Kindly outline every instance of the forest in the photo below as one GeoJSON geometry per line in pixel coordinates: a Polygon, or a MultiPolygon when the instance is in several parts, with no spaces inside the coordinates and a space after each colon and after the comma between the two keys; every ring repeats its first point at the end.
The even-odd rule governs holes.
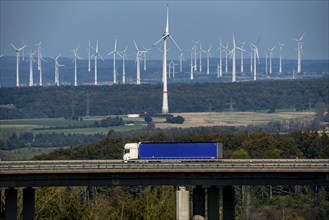
{"type": "MultiPolygon", "coordinates": [[[[161,111],[162,99],[162,84],[150,84],[134,85],[130,84],[118,85],[108,86],[83,86],[75,87],[69,86],[53,87],[40,87],[4,88],[0,88],[0,119],[35,118],[51,118],[92,115],[99,116],[128,114],[130,113],[141,114],[147,112],[156,113],[161,111]]],[[[329,81],[327,77],[322,79],[306,80],[274,80],[251,82],[221,83],[198,83],[184,84],[176,83],[168,85],[169,105],[169,111],[173,113],[186,112],[201,112],[214,111],[218,112],[231,110],[240,111],[259,111],[263,110],[273,112],[277,109],[292,109],[298,111],[314,108],[315,104],[319,102],[328,104],[329,96],[329,81]]]]}

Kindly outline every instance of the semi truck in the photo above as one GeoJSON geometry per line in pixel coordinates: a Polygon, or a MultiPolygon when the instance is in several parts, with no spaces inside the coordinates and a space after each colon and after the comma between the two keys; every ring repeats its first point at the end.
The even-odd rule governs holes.
{"type": "Polygon", "coordinates": [[[222,143],[212,142],[186,142],[164,143],[146,142],[144,143],[141,142],[137,143],[129,143],[125,144],[124,148],[123,161],[140,160],[147,160],[145,161],[154,160],[158,161],[163,160],[214,160],[222,158],[222,143]]]}

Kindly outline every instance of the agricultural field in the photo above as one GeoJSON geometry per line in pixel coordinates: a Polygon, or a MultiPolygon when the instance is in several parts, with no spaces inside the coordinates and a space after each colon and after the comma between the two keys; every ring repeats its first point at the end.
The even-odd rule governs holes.
{"type": "Polygon", "coordinates": [[[271,122],[284,122],[289,120],[308,121],[312,120],[314,117],[314,112],[295,112],[287,110],[283,111],[279,111],[274,113],[258,112],[216,112],[184,113],[180,113],[174,114],[175,116],[179,115],[185,118],[185,122],[182,124],[177,124],[157,123],[155,124],[157,128],[167,128],[176,127],[185,128],[203,126],[237,126],[258,125],[265,124],[271,122]]]}

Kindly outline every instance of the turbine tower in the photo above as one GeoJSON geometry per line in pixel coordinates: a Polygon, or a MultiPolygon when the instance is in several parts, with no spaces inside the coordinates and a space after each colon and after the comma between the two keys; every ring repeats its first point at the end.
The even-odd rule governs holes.
{"type": "Polygon", "coordinates": [[[292,39],[295,40],[297,43],[298,59],[297,69],[297,73],[300,73],[301,71],[301,53],[303,53],[302,49],[303,45],[302,40],[305,34],[305,33],[298,39],[292,39]]]}
{"type": "Polygon", "coordinates": [[[253,65],[254,69],[253,67],[254,72],[254,76],[253,78],[255,82],[257,79],[257,64],[256,60],[257,58],[259,63],[259,56],[258,49],[256,45],[252,44],[254,53],[253,57],[254,59],[254,67],[253,65]]]}
{"type": "Polygon", "coordinates": [[[139,50],[137,45],[135,41],[135,40],[133,41],[137,52],[136,53],[136,66],[137,64],[136,68],[137,66],[136,71],[136,83],[137,85],[141,84],[140,71],[140,67],[141,57],[145,51],[141,51],[139,50]]]}
{"type": "Polygon", "coordinates": [[[253,47],[251,42],[250,45],[250,73],[253,73],[253,47]]]}
{"type": "Polygon", "coordinates": [[[270,62],[269,73],[272,74],[272,59],[273,51],[275,48],[275,46],[271,47],[273,48],[268,48],[269,52],[269,58],[270,62]]]}
{"type": "Polygon", "coordinates": [[[222,77],[222,49],[224,48],[220,39],[220,46],[216,49],[219,50],[219,73],[218,77],[222,77]]]}
{"type": "Polygon", "coordinates": [[[279,64],[279,72],[282,73],[282,49],[285,44],[283,43],[279,43],[281,42],[278,43],[280,47],[280,51],[279,64]]]}
{"type": "Polygon", "coordinates": [[[207,57],[207,75],[209,75],[209,61],[211,54],[210,49],[211,51],[212,46],[211,46],[207,49],[209,50],[204,51],[206,50],[202,50],[202,52],[206,53],[207,57]]]}
{"type": "Polygon", "coordinates": [[[232,41],[233,47],[231,51],[230,52],[232,59],[232,82],[235,82],[236,80],[236,49],[242,50],[242,49],[236,46],[236,44],[234,34],[232,34],[232,41]]]}
{"type": "Polygon", "coordinates": [[[35,62],[35,58],[34,60],[33,55],[35,54],[35,50],[32,54],[32,51],[30,51],[28,61],[27,59],[27,63],[29,60],[30,65],[29,78],[29,85],[30,87],[33,86],[34,82],[33,81],[33,62],[35,62]]]}
{"type": "Polygon", "coordinates": [[[114,50],[107,54],[109,55],[113,54],[113,83],[116,84],[117,82],[116,75],[117,77],[116,68],[116,54],[122,58],[121,54],[117,51],[117,39],[115,39],[115,43],[114,50]]]}
{"type": "Polygon", "coordinates": [[[42,74],[42,61],[48,62],[47,61],[43,59],[42,54],[41,42],[40,42],[37,44],[36,45],[38,48],[38,61],[37,59],[38,64],[39,76],[39,86],[42,86],[43,85],[42,74]]]}
{"type": "Polygon", "coordinates": [[[193,56],[194,52],[193,54],[193,49],[192,47],[191,54],[191,60],[190,69],[191,67],[190,72],[190,79],[193,80],[194,78],[193,73],[194,69],[193,60],[193,56]]]}
{"type": "Polygon", "coordinates": [[[79,48],[79,46],[76,46],[78,47],[72,50],[72,51],[74,54],[74,58],[72,62],[73,64],[73,61],[75,65],[74,74],[74,86],[77,86],[77,59],[82,59],[78,54],[78,52],[77,52],[79,48]]]}
{"type": "Polygon", "coordinates": [[[170,36],[169,31],[169,15],[168,17],[169,12],[168,11],[169,6],[167,3],[167,8],[166,25],[165,32],[164,32],[162,37],[152,46],[154,46],[163,40],[163,80],[164,78],[163,87],[163,96],[162,113],[167,114],[169,111],[168,103],[167,78],[167,54],[166,56],[167,50],[167,44],[166,46],[167,37],[168,39],[169,37],[179,50],[180,51],[182,51],[177,44],[174,39],[170,36]]]}
{"type": "Polygon", "coordinates": [[[268,54],[265,48],[265,72],[267,76],[268,70],[268,54]]]}
{"type": "Polygon", "coordinates": [[[97,85],[98,84],[97,79],[97,57],[100,57],[104,63],[104,60],[100,54],[99,55],[98,42],[97,40],[96,44],[96,48],[93,48],[91,45],[90,48],[94,49],[95,53],[93,54],[91,58],[94,57],[95,63],[95,68],[94,81],[94,85],[97,85]]]}
{"type": "Polygon", "coordinates": [[[243,56],[244,50],[243,49],[245,42],[240,42],[241,44],[241,50],[242,48],[241,53],[241,59],[240,72],[243,73],[244,71],[244,60],[243,56]]]}
{"type": "Polygon", "coordinates": [[[56,57],[51,57],[54,59],[55,63],[55,78],[54,76],[55,80],[55,85],[59,86],[60,85],[59,80],[59,67],[63,66],[65,65],[60,65],[58,62],[58,60],[61,54],[60,54],[56,57]]]}
{"type": "Polygon", "coordinates": [[[10,44],[16,52],[16,59],[17,57],[16,62],[16,87],[19,87],[19,72],[20,56],[20,52],[26,47],[28,46],[26,44],[20,48],[16,48],[12,43],[10,44]]]}
{"type": "Polygon", "coordinates": [[[145,48],[142,44],[143,49],[144,49],[143,53],[144,57],[143,55],[144,66],[143,67],[145,72],[146,68],[146,53],[150,53],[150,50],[152,49],[149,49],[145,48]]]}
{"type": "Polygon", "coordinates": [[[227,74],[228,70],[228,43],[225,45],[227,46],[222,48],[224,49],[226,58],[225,59],[225,71],[227,74]]]}
{"type": "Polygon", "coordinates": [[[201,41],[200,43],[199,46],[200,44],[199,53],[199,71],[201,74],[202,70],[202,50],[201,41]]]}
{"type": "Polygon", "coordinates": [[[179,56],[180,62],[180,72],[182,72],[182,61],[184,57],[183,58],[183,53],[182,50],[179,56]]]}
{"type": "Polygon", "coordinates": [[[127,46],[122,52],[122,66],[123,64],[122,73],[122,83],[125,84],[125,62],[128,58],[126,52],[128,48],[127,46]]]}
{"type": "Polygon", "coordinates": [[[192,41],[194,45],[192,49],[194,50],[194,71],[197,71],[197,60],[196,59],[197,53],[196,49],[197,51],[197,43],[198,45],[199,41],[192,41]]]}
{"type": "Polygon", "coordinates": [[[91,60],[90,62],[91,58],[91,57],[90,53],[92,48],[90,44],[90,42],[88,39],[88,48],[87,46],[88,54],[88,72],[92,71],[91,70],[91,60]]]}

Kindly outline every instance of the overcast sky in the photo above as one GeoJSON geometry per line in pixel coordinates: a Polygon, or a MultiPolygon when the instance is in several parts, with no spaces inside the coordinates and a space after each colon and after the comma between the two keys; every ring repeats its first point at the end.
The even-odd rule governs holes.
{"type": "MultiPolygon", "coordinates": [[[[189,58],[189,50],[192,46],[192,41],[200,40],[205,49],[213,44],[212,55],[218,57],[218,52],[214,51],[219,45],[219,39],[232,45],[232,31],[237,41],[247,41],[246,50],[249,50],[249,42],[256,42],[259,36],[261,36],[259,44],[260,57],[264,57],[264,49],[276,45],[273,57],[279,57],[278,42],[286,43],[283,52],[284,58],[296,59],[297,53],[295,49],[298,44],[291,38],[298,38],[304,33],[304,59],[329,59],[328,50],[329,0],[277,1],[172,1],[28,1],[15,1],[1,0],[1,28],[0,35],[1,45],[0,52],[6,55],[14,55],[14,51],[9,44],[20,46],[22,40],[31,45],[42,40],[44,57],[55,56],[60,53],[65,57],[72,57],[73,53],[69,51],[80,44],[79,55],[86,58],[87,54],[86,49],[89,39],[93,46],[98,39],[101,54],[104,58],[114,48],[114,39],[118,38],[118,47],[120,51],[128,45],[128,58],[133,60],[135,51],[132,41],[133,38],[140,44],[150,47],[161,37],[165,29],[166,4],[169,3],[169,20],[170,34],[185,52],[184,58],[189,58]]],[[[169,51],[169,57],[174,58],[180,54],[172,43],[168,43],[169,51]]],[[[161,53],[153,49],[150,58],[157,59],[161,58],[161,53]]]]}

